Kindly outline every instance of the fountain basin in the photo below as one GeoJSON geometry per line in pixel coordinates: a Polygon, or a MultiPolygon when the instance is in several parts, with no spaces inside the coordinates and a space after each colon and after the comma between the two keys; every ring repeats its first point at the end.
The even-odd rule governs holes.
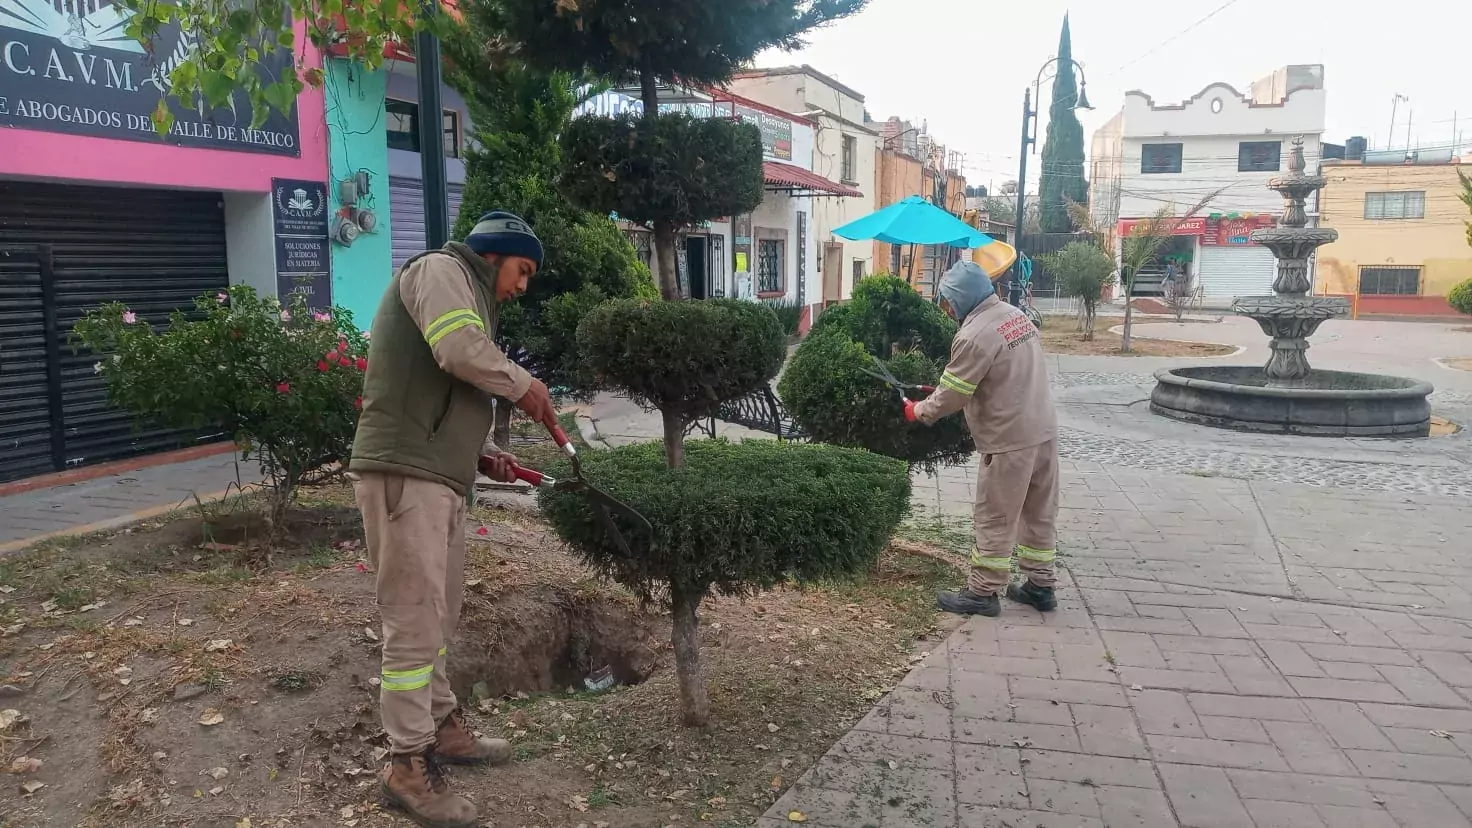
{"type": "Polygon", "coordinates": [[[1429,395],[1435,390],[1429,382],[1402,377],[1312,369],[1306,379],[1290,387],[1270,386],[1261,366],[1202,366],[1159,370],[1154,374],[1157,384],[1151,396],[1151,411],[1161,416],[1214,427],[1252,432],[1345,437],[1427,437],[1431,426],[1429,395]]]}

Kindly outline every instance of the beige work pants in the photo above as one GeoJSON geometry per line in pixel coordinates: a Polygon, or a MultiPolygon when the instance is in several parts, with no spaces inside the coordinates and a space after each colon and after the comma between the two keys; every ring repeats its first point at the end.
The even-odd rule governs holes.
{"type": "Polygon", "coordinates": [[[1054,565],[1056,554],[1055,528],[1058,504],[1058,455],[1056,439],[1034,447],[982,456],[978,474],[974,510],[975,551],[972,556],[967,588],[977,595],[993,595],[1006,588],[1011,579],[1012,556],[1015,549],[1019,569],[1035,586],[1052,587],[1055,583],[1054,565]]]}
{"type": "Polygon", "coordinates": [[[454,634],[463,602],[466,500],[442,484],[412,477],[377,473],[354,475],[355,495],[364,523],[368,556],[375,569],[377,603],[382,619],[381,718],[394,754],[415,754],[433,745],[438,725],[457,705],[445,671],[447,648],[454,634]]]}

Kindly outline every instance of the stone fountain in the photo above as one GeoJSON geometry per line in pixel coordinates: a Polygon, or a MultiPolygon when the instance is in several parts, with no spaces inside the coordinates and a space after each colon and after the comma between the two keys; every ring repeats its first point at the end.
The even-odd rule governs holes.
{"type": "Polygon", "coordinates": [[[1324,321],[1348,314],[1347,298],[1309,296],[1308,259],[1318,247],[1335,241],[1339,234],[1331,228],[1308,228],[1304,201],[1325,185],[1324,177],[1306,175],[1302,137],[1293,141],[1287,175],[1272,179],[1267,186],[1284,196],[1285,210],[1279,227],[1256,230],[1251,238],[1273,252],[1278,264],[1272,296],[1239,297],[1232,311],[1255,320],[1270,339],[1271,355],[1265,367],[1214,366],[1168,369],[1155,372],[1157,384],[1151,399],[1151,411],[1162,416],[1217,427],[1248,431],[1333,436],[1425,437],[1430,431],[1429,382],[1392,376],[1311,369],[1307,358],[1308,340],[1324,321]]]}

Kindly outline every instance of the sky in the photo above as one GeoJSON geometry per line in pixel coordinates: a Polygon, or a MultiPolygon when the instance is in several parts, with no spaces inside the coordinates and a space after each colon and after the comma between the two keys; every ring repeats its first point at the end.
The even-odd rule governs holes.
{"type": "MultiPolygon", "coordinates": [[[[1005,4],[983,0],[871,0],[863,12],[811,34],[807,47],[791,53],[772,51],[759,56],[759,66],[808,64],[864,94],[871,117],[927,121],[932,135],[950,149],[964,152],[967,183],[995,186],[1016,179],[1023,93],[1057,49],[1062,17],[1069,13],[1074,58],[1083,65],[1093,111],[1080,111],[1087,146],[1091,133],[1122,108],[1124,92],[1139,88],[1160,104],[1175,104],[1222,80],[1245,93],[1252,81],[1288,64],[1323,63],[1328,108],[1325,140],[1336,144],[1355,134],[1367,137],[1371,148],[1386,146],[1395,94],[1406,95],[1396,111],[1393,147],[1405,146],[1408,115],[1411,145],[1450,145],[1456,115],[1465,147],[1472,146],[1472,75],[1465,58],[1468,12],[1461,0],[1401,0],[1392,4],[1308,3],[1289,0],[1077,0],[1025,0],[1005,4]]],[[[1037,155],[1029,159],[1028,190],[1036,189],[1037,155]]],[[[1035,152],[1041,148],[1048,115],[1043,107],[1035,152]]],[[[1050,87],[1046,78],[1041,90],[1047,101],[1050,87]]]]}

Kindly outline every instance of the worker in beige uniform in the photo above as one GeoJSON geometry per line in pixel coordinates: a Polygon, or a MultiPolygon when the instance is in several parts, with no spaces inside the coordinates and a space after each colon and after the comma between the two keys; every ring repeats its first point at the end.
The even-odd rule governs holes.
{"type": "MultiPolygon", "coordinates": [[[[523,293],[543,261],[542,244],[523,220],[507,212],[485,214],[463,244],[454,242],[409,260],[391,281],[374,318],[360,420],[349,467],[364,525],[369,557],[375,568],[377,605],[382,619],[381,717],[393,755],[381,778],[383,793],[421,825],[437,828],[469,828],[478,824],[475,806],[449,791],[438,763],[502,763],[511,757],[507,741],[476,737],[467,727],[445,673],[447,650],[454,636],[463,599],[466,503],[473,495],[478,459],[493,420],[493,397],[509,400],[535,421],[555,424],[555,411],[547,387],[509,360],[494,343],[498,307],[523,293]]],[[[513,456],[497,454],[488,473],[500,481],[511,483],[513,456]]]]}
{"type": "Polygon", "coordinates": [[[937,596],[943,611],[996,617],[1000,612],[999,591],[1010,599],[1046,611],[1055,610],[1055,530],[1058,502],[1058,458],[1056,416],[1050,396],[1045,359],[1038,331],[1023,312],[999,298],[988,276],[974,262],[962,261],[946,272],[939,285],[942,308],[962,325],[952,344],[950,360],[933,395],[923,401],[906,403],[906,418],[929,425],[962,409],[980,457],[974,507],[975,550],[965,588],[937,596]],[[1026,582],[1011,584],[1013,551],[1026,582]]]}

